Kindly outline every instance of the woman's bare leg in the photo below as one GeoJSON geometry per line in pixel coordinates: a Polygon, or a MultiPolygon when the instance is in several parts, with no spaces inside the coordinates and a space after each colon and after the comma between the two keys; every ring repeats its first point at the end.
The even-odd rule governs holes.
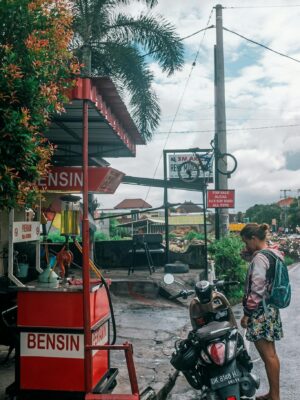
{"type": "Polygon", "coordinates": [[[265,365],[267,375],[269,383],[270,388],[269,395],[271,400],[280,400],[280,364],[279,359],[277,355],[274,342],[272,342],[262,339],[255,342],[254,343],[265,365]]]}

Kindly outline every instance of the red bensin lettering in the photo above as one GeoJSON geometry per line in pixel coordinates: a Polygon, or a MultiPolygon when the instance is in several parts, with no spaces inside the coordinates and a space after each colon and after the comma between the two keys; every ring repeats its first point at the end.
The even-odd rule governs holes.
{"type": "Polygon", "coordinates": [[[27,345],[28,349],[54,350],[63,351],[79,351],[80,347],[80,339],[79,335],[69,335],[42,333],[34,334],[36,333],[29,333],[27,337],[27,345]]]}

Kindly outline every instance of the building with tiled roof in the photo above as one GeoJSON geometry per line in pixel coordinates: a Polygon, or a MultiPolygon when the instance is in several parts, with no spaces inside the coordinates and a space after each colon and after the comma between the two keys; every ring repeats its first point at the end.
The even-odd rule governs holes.
{"type": "Polygon", "coordinates": [[[152,206],[144,200],[142,199],[125,199],[122,201],[113,208],[116,209],[145,209],[152,208],[152,206]]]}
{"type": "Polygon", "coordinates": [[[176,208],[176,213],[183,214],[199,213],[203,212],[203,209],[194,203],[190,201],[185,201],[185,202],[176,208]]]}
{"type": "Polygon", "coordinates": [[[280,200],[276,203],[278,206],[283,208],[286,207],[290,207],[290,205],[294,202],[295,198],[291,197],[288,197],[284,198],[280,200]]]}

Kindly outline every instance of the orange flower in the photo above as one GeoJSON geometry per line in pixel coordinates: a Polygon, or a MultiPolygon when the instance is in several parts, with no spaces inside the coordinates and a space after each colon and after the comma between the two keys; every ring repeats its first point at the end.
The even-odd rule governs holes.
{"type": "Polygon", "coordinates": [[[28,108],[24,107],[22,107],[21,110],[22,116],[20,120],[20,124],[26,127],[26,129],[29,125],[29,123],[30,117],[28,108]]]}
{"type": "Polygon", "coordinates": [[[18,65],[12,64],[8,64],[6,70],[7,68],[7,77],[13,79],[21,79],[23,76],[23,74],[20,67],[18,65]]]}

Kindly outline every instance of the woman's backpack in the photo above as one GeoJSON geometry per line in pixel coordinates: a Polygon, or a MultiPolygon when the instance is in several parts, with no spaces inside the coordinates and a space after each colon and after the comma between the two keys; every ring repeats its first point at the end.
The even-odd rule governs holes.
{"type": "Polygon", "coordinates": [[[260,252],[266,256],[269,261],[271,266],[273,261],[274,267],[274,275],[271,283],[271,287],[267,297],[263,301],[264,307],[269,304],[279,309],[288,307],[290,303],[291,299],[291,288],[288,271],[287,267],[283,260],[271,251],[267,250],[261,250],[260,252]]]}

